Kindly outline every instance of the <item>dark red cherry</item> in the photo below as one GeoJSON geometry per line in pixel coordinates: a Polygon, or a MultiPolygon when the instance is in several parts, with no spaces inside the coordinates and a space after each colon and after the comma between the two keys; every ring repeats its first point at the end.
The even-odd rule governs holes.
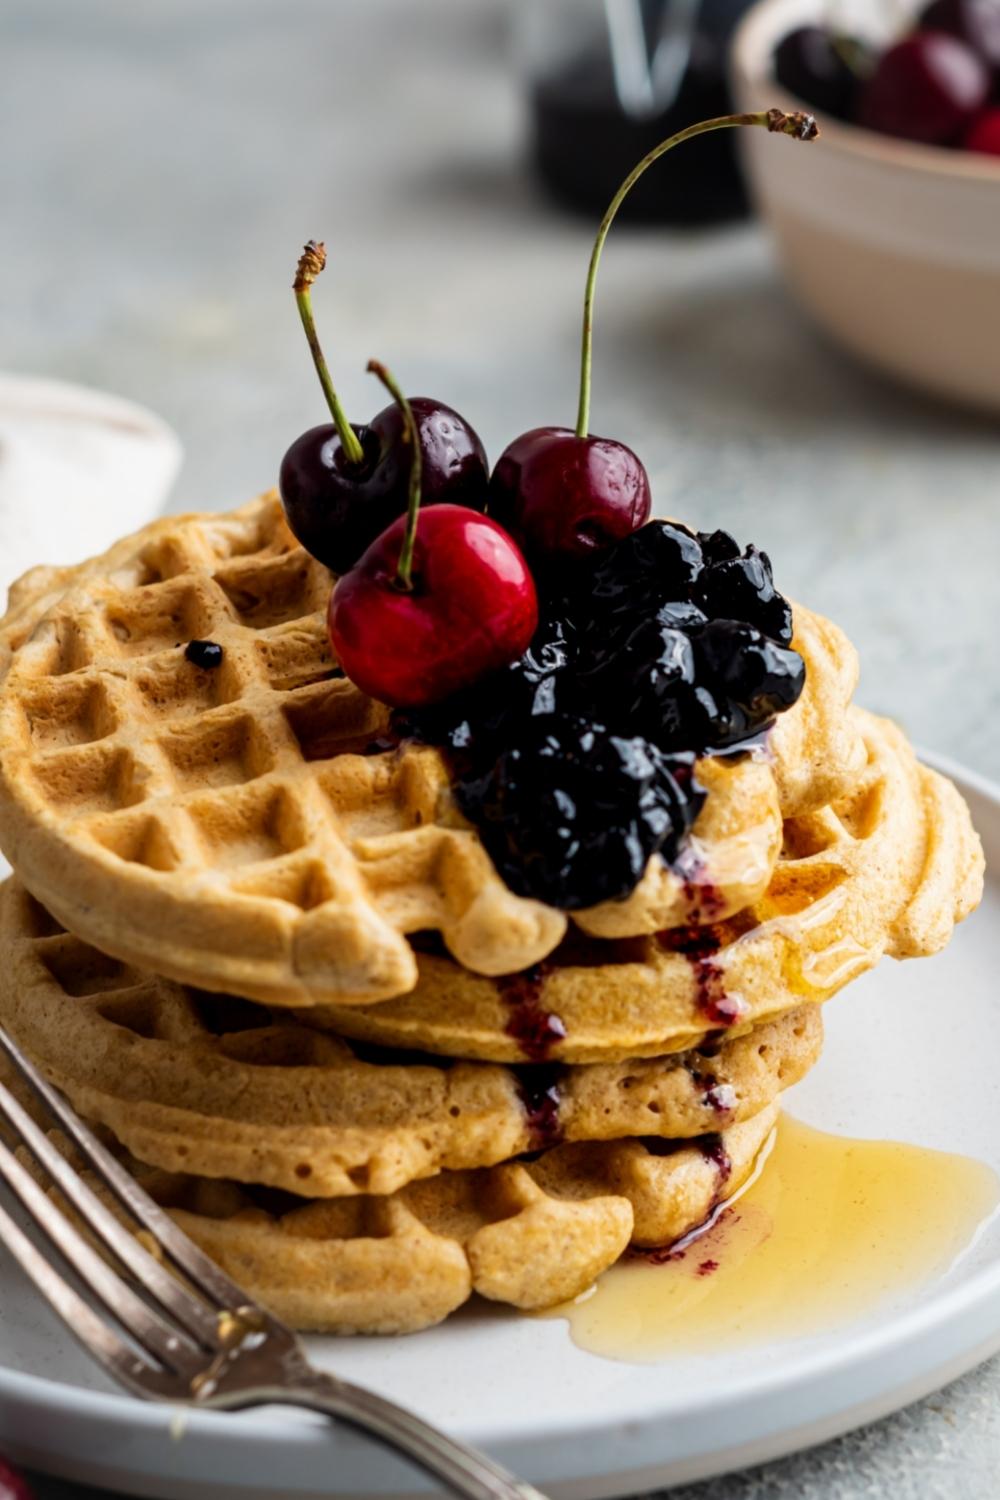
{"type": "Polygon", "coordinates": [[[497,462],[490,485],[489,514],[508,530],[533,562],[543,563],[584,558],[613,544],[645,523],[651,512],[651,492],[645,468],[632,450],[617,442],[591,436],[579,437],[568,428],[544,427],[528,431],[509,445],[497,462]]]}
{"type": "Polygon", "coordinates": [[[861,97],[859,120],[864,126],[887,134],[927,144],[948,145],[958,141],[989,97],[992,79],[984,62],[967,44],[942,31],[923,31],[913,34],[884,53],[861,97]]]}
{"type": "MultiPolygon", "coordinates": [[[[342,573],[352,566],[377,536],[406,511],[409,458],[398,408],[391,403],[366,426],[354,426],[365,456],[357,466],[347,461],[337,427],[327,423],[304,432],[287,450],[280,468],[279,489],[291,530],[306,549],[335,572],[342,573]]],[[[455,410],[430,398],[416,396],[411,402],[419,432],[423,463],[423,505],[450,503],[482,512],[486,507],[489,478],[485,451],[477,434],[455,410]]]]}
{"type": "MultiPolygon", "coordinates": [[[[305,431],[287,450],[280,468],[279,488],[290,528],[305,548],[338,574],[353,566],[373,540],[407,509],[410,460],[401,412],[394,402],[365,426],[349,424],[339,401],[318,338],[313,317],[311,287],[326,265],[325,246],[310,240],[299,259],[293,288],[302,324],[333,422],[305,431]]],[[[453,409],[429,398],[416,398],[410,403],[421,449],[424,504],[446,502],[485,510],[489,470],[483,445],[472,427],[453,409]]]]}
{"type": "Polygon", "coordinates": [[[349,679],[370,696],[395,707],[418,707],[441,700],[519,658],[529,645],[539,620],[536,588],[524,558],[510,536],[493,521],[464,507],[442,504],[421,512],[414,542],[410,591],[400,588],[398,570],[408,519],[400,517],[370,546],[358,563],[337,582],[330,599],[329,624],[332,646],[349,679]]]}
{"type": "Polygon", "coordinates": [[[601,221],[591,254],[585,289],[582,330],[579,398],[575,431],[559,427],[535,428],[510,443],[495,468],[490,487],[489,510],[519,541],[534,566],[550,572],[612,546],[648,520],[652,506],[647,472],[634,452],[619,442],[589,436],[594,300],[598,267],[608,232],[624,200],[649,166],[682,142],[715,131],[744,125],[761,127],[802,140],[814,140],[819,132],[811,116],[774,109],[745,115],[720,117],[688,126],[654,147],[623,180],[601,221]]]}
{"type": "Polygon", "coordinates": [[[1000,156],[1000,108],[996,107],[985,111],[976,118],[963,140],[962,145],[967,150],[983,154],[1000,156]]]}
{"type": "Polygon", "coordinates": [[[32,1493],[27,1484],[16,1471],[0,1457],[0,1500],[32,1500],[32,1493]]]}
{"type": "Polygon", "coordinates": [[[1000,69],[1000,3],[996,0],[933,0],[919,15],[920,28],[946,32],[965,42],[994,70],[1000,69]]]}

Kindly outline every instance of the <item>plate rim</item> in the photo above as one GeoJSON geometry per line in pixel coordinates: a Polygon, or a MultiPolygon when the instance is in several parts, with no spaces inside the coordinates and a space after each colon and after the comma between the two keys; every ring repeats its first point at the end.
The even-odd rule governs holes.
{"type": "MultiPolygon", "coordinates": [[[[899,1314],[890,1325],[858,1330],[847,1340],[841,1339],[824,1350],[807,1352],[770,1372],[765,1368],[731,1382],[721,1381],[712,1392],[685,1400],[682,1392],[666,1391],[658,1414],[649,1408],[627,1423],[635,1435],[655,1421],[684,1422],[749,1397],[764,1399],[794,1382],[798,1388],[842,1374],[849,1366],[864,1364],[876,1355],[886,1356],[969,1313],[974,1306],[1000,1296],[1000,1257],[977,1271],[967,1280],[899,1314]]],[[[209,1442],[236,1437],[243,1447],[307,1444],[342,1435],[342,1430],[306,1421],[295,1421],[257,1413],[251,1422],[233,1423],[233,1413],[216,1413],[143,1400],[123,1393],[89,1389],[11,1368],[0,1355],[0,1399],[53,1418],[96,1420],[109,1427],[123,1426],[146,1435],[168,1434],[182,1411],[185,1434],[209,1442]]],[[[516,1445],[523,1449],[579,1437],[579,1428],[564,1421],[544,1426],[487,1425],[480,1419],[475,1426],[457,1433],[462,1439],[494,1449],[516,1445]]],[[[970,768],[948,755],[917,748],[919,760],[1000,811],[1000,782],[970,768]]],[[[588,1424],[593,1439],[621,1432],[622,1420],[615,1416],[599,1427],[588,1424]]],[[[1000,1346],[1000,1316],[994,1331],[1000,1346]]]]}

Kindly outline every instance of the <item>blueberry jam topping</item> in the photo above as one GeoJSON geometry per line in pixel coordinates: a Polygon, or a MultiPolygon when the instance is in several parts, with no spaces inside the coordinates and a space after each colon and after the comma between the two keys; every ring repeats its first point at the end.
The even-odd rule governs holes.
{"type": "Polygon", "coordinates": [[[737,997],[727,994],[723,969],[718,957],[721,946],[720,934],[712,927],[689,926],[661,931],[658,935],[659,943],[666,951],[682,955],[690,965],[694,981],[696,1002],[710,1023],[719,1028],[725,1029],[737,1023],[745,1015],[745,1004],[737,997]]]}
{"type": "Polygon", "coordinates": [[[533,1066],[516,1069],[519,1095],[526,1114],[533,1150],[547,1149],[559,1144],[563,1134],[560,1115],[562,1070],[556,1066],[533,1066]]]}
{"type": "Polygon", "coordinates": [[[742,550],[728,532],[696,533],[677,523],[655,520],[620,540],[584,572],[573,571],[566,593],[542,599],[539,627],[528,651],[508,668],[431,707],[394,715],[393,730],[441,746],[451,753],[458,806],[475,825],[502,878],[515,893],[572,911],[631,895],[653,853],[675,862],[706,797],[693,771],[697,756],[753,744],[798,699],[804,686],[805,662],[791,647],[792,608],[774,588],[770,559],[752,545],[742,550]]]}
{"type": "Polygon", "coordinates": [[[217,643],[205,640],[191,640],[185,648],[185,658],[196,667],[206,670],[213,670],[221,666],[224,655],[223,647],[217,643]]]}
{"type": "Polygon", "coordinates": [[[554,1047],[566,1037],[566,1027],[560,1017],[544,1009],[540,1000],[545,971],[545,965],[537,965],[523,972],[499,977],[496,984],[501,997],[510,1008],[509,1018],[505,1028],[507,1034],[516,1041],[522,1055],[532,1063],[543,1063],[548,1060],[554,1047]]]}

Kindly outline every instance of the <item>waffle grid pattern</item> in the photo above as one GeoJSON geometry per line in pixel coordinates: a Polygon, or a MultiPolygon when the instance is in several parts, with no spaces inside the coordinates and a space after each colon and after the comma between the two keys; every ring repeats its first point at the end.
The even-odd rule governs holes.
{"type": "MultiPolygon", "coordinates": [[[[225,1177],[319,1197],[385,1194],[438,1171],[484,1167],[537,1148],[542,1141],[524,1101],[533,1070],[367,1050],[246,1001],[201,992],[135,971],[68,934],[13,880],[0,890],[0,938],[9,960],[0,980],[0,1021],[87,1117],[110,1129],[134,1156],[157,1167],[215,1178],[225,1177]]],[[[577,1069],[541,1070],[541,1092],[553,1089],[543,1143],[650,1135],[687,1139],[753,1117],[808,1070],[820,1052],[822,1029],[817,1009],[810,1006],[754,1034],[702,1052],[577,1069]]]]}
{"type": "MultiPolygon", "coordinates": [[[[260,502],[234,517],[188,521],[140,547],[131,565],[70,590],[12,659],[3,693],[4,780],[24,818],[8,829],[15,863],[37,824],[79,851],[109,877],[108,894],[124,894],[120,863],[133,867],[135,885],[183,907],[185,889],[206,897],[211,915],[203,946],[209,982],[227,983],[213,959],[228,942],[238,949],[239,989],[260,999],[308,1001],[315,986],[347,999],[372,1000],[407,989],[416,974],[404,931],[439,926],[459,959],[489,972],[534,961],[562,935],[565,918],[506,892],[472,831],[452,812],[444,767],[435,751],[413,747],[399,754],[364,754],[385,727],[387,713],[340,676],[328,648],[324,621],[330,574],[293,543],[275,502],[260,502]],[[224,648],[223,664],[213,672],[190,664],[183,649],[191,639],[212,639],[224,648]],[[22,809],[17,784],[26,777],[32,788],[22,809]],[[498,955],[493,930],[505,926],[504,952],[498,955]]],[[[28,848],[25,859],[31,883],[60,915],[98,904],[84,888],[50,891],[28,848]]],[[[115,952],[114,923],[98,921],[102,946],[115,952]]],[[[150,954],[122,953],[127,959],[160,957],[153,937],[150,954]]]]}

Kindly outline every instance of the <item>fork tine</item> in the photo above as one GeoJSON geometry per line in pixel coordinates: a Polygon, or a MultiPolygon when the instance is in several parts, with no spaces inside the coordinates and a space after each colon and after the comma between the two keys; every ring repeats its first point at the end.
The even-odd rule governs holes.
{"type": "Polygon", "coordinates": [[[166,1322],[138,1296],[91,1246],[5,1145],[0,1142],[0,1175],[40,1229],[121,1326],[165,1368],[179,1374],[194,1375],[204,1364],[204,1355],[183,1341],[176,1328],[166,1322]]]}
{"type": "Polygon", "coordinates": [[[0,1204],[0,1240],[51,1307],[95,1359],[126,1384],[137,1389],[136,1382],[138,1360],[136,1352],[128,1346],[112,1328],[103,1321],[48,1261],[0,1204]]]}
{"type": "Polygon", "coordinates": [[[188,1332],[207,1348],[214,1350],[220,1346],[217,1317],[212,1314],[204,1303],[192,1296],[166,1268],[144,1249],[132,1231],[125,1227],[83,1181],[71,1165],[6,1088],[0,1082],[0,1118],[5,1119],[86,1223],[148,1292],[164,1306],[188,1332]]]}
{"type": "Polygon", "coordinates": [[[221,1309],[230,1310],[248,1305],[247,1295],[233,1282],[183,1233],[166,1212],[160,1209],[49,1084],[1,1026],[0,1044],[26,1081],[40,1097],[81,1154],[126,1210],[146,1229],[199,1292],[221,1309]]]}

